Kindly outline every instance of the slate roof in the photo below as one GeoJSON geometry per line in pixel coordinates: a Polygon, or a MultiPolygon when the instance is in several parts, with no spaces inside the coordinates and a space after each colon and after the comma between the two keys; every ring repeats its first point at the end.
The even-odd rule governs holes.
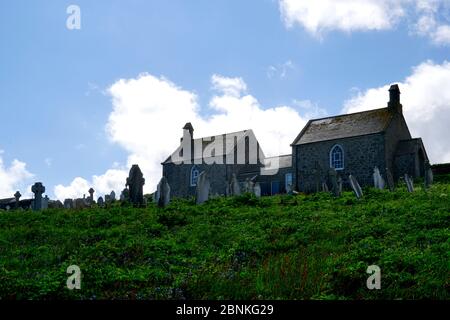
{"type": "MultiPolygon", "coordinates": [[[[221,150],[215,150],[215,157],[219,156],[223,156],[227,155],[227,151],[232,150],[240,143],[243,143],[243,139],[248,136],[253,138],[259,143],[256,138],[252,130],[248,129],[249,130],[245,130],[212,136],[199,138],[193,140],[194,142],[194,146],[201,143],[202,145],[202,154],[207,146],[214,142],[217,137],[222,136],[222,142],[224,146],[221,150]],[[227,138],[231,136],[236,136],[238,139],[233,139],[227,138]]],[[[162,164],[167,164],[172,162],[170,155],[162,164]]],[[[201,155],[194,155],[192,160],[201,159],[201,155]]],[[[175,154],[181,150],[181,142],[180,145],[172,154],[175,154]]]]}
{"type": "Polygon", "coordinates": [[[316,142],[338,139],[364,135],[384,132],[389,124],[394,114],[387,108],[382,108],[360,112],[312,120],[310,120],[291,145],[298,145],[316,142]]]}

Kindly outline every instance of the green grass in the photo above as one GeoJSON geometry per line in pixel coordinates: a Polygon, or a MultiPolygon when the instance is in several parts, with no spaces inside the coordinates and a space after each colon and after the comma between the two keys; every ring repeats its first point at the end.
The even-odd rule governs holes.
{"type": "Polygon", "coordinates": [[[264,197],[260,199],[248,195],[232,198],[217,198],[197,207],[192,200],[176,200],[163,210],[152,205],[144,209],[115,205],[107,209],[26,211],[8,212],[0,211],[0,298],[5,299],[292,299],[449,299],[450,209],[450,186],[448,178],[442,178],[426,192],[417,185],[415,193],[409,195],[402,186],[393,193],[366,188],[363,200],[358,200],[348,191],[340,199],[324,193],[309,195],[264,197]],[[67,266],[78,265],[82,272],[81,290],[70,291],[66,288],[67,266]],[[366,289],[367,267],[374,264],[381,267],[381,290],[366,289]]]}

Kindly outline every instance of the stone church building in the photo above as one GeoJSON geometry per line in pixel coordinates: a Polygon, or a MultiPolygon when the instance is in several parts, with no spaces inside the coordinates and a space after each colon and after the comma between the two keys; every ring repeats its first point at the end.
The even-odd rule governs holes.
{"type": "Polygon", "coordinates": [[[374,167],[378,167],[384,179],[388,169],[396,181],[406,173],[413,177],[422,177],[424,173],[424,165],[428,158],[421,138],[412,138],[403,114],[398,85],[392,85],[389,90],[389,101],[387,107],[355,113],[310,120],[291,144],[292,154],[269,158],[265,157],[252,130],[244,131],[197,139],[193,138],[194,127],[189,123],[185,125],[179,148],[163,163],[163,173],[171,187],[171,194],[176,197],[184,197],[194,195],[198,175],[203,171],[207,171],[211,181],[211,193],[222,195],[227,194],[227,187],[234,173],[239,182],[243,184],[248,179],[260,183],[263,196],[282,193],[291,188],[301,192],[315,192],[319,184],[328,183],[328,171],[333,167],[344,182],[344,187],[348,185],[348,175],[353,174],[362,186],[373,185],[372,175],[374,167]]]}

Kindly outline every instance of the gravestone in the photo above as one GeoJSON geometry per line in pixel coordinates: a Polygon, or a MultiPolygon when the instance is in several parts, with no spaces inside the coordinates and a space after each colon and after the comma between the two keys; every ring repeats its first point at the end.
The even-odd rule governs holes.
{"type": "Polygon", "coordinates": [[[208,176],[206,172],[204,171],[199,175],[196,190],[196,204],[201,204],[207,201],[209,197],[210,187],[210,181],[208,176]]]}
{"type": "Polygon", "coordinates": [[[49,201],[49,208],[54,209],[63,209],[64,207],[63,203],[61,201],[57,200],[58,201],[49,201]]]}
{"type": "Polygon", "coordinates": [[[72,209],[73,207],[73,200],[71,199],[65,199],[64,202],[64,208],[68,209],[72,209]]]}
{"type": "Polygon", "coordinates": [[[79,199],[75,199],[74,204],[74,208],[77,209],[83,209],[87,207],[86,199],[84,198],[77,198],[79,199]]]}
{"type": "Polygon", "coordinates": [[[45,191],[45,188],[41,182],[37,182],[32,186],[31,190],[34,194],[34,202],[33,200],[34,205],[33,206],[33,210],[36,211],[42,210],[42,195],[45,191]]]}
{"type": "Polygon", "coordinates": [[[170,202],[170,186],[167,181],[167,177],[163,176],[158,184],[155,199],[159,207],[166,207],[170,202]]]}
{"type": "Polygon", "coordinates": [[[120,199],[120,200],[126,202],[130,201],[130,195],[129,190],[130,189],[126,188],[121,192],[120,199]]]}
{"type": "Polygon", "coordinates": [[[433,178],[433,174],[429,161],[427,160],[425,160],[424,167],[424,181],[425,189],[427,189],[432,185],[434,177],[433,178]]]}
{"type": "Polygon", "coordinates": [[[337,173],[335,169],[333,168],[332,167],[329,171],[329,178],[332,188],[332,192],[335,197],[339,197],[341,193],[339,189],[339,187],[337,177],[337,173]]]}
{"type": "Polygon", "coordinates": [[[99,197],[97,201],[97,203],[99,207],[103,207],[104,205],[104,201],[102,197],[99,197]]]}
{"type": "Polygon", "coordinates": [[[404,178],[407,188],[408,192],[412,193],[413,191],[414,193],[414,186],[413,181],[407,173],[406,175],[405,173],[404,178]]]}
{"type": "Polygon", "coordinates": [[[293,193],[293,189],[291,184],[288,184],[286,187],[286,192],[288,195],[292,195],[293,193]]]}
{"type": "Polygon", "coordinates": [[[231,195],[236,196],[240,195],[241,193],[241,189],[237,180],[236,175],[237,174],[233,173],[230,185],[231,195]]]}
{"type": "Polygon", "coordinates": [[[384,189],[385,185],[384,179],[382,177],[378,168],[379,167],[375,167],[374,170],[373,174],[374,186],[376,188],[382,190],[384,189]]]}
{"type": "Polygon", "coordinates": [[[89,195],[88,202],[91,205],[95,203],[94,199],[94,195],[95,191],[93,188],[91,188],[88,190],[90,197],[89,195]]]}
{"type": "Polygon", "coordinates": [[[116,199],[116,195],[114,191],[111,191],[110,195],[109,196],[110,202],[114,202],[116,199]]]}
{"type": "Polygon", "coordinates": [[[126,181],[126,186],[129,187],[129,198],[131,203],[135,206],[143,206],[144,202],[143,197],[143,187],[145,183],[145,179],[143,178],[143,174],[138,165],[134,164],[130,170],[129,175],[126,181]]]}
{"type": "Polygon", "coordinates": [[[259,182],[256,182],[254,186],[253,191],[254,195],[259,198],[260,196],[261,198],[261,187],[259,182]]]}
{"type": "Polygon", "coordinates": [[[390,168],[386,168],[386,175],[388,187],[391,192],[394,192],[395,190],[395,185],[393,176],[389,169],[390,168]]]}
{"type": "Polygon", "coordinates": [[[349,175],[349,181],[352,188],[357,198],[360,199],[363,195],[362,189],[361,188],[356,178],[351,175],[349,175]]]}
{"type": "Polygon", "coordinates": [[[337,182],[338,186],[338,191],[340,196],[342,194],[343,186],[343,180],[341,176],[338,176],[337,182]]]}
{"type": "Polygon", "coordinates": [[[329,192],[328,186],[326,182],[323,182],[322,185],[322,192],[329,192]]]}
{"type": "Polygon", "coordinates": [[[42,208],[43,210],[48,209],[49,204],[49,200],[50,200],[48,196],[46,195],[42,200],[42,208]]]}
{"type": "Polygon", "coordinates": [[[19,208],[19,204],[21,195],[19,191],[18,191],[14,194],[15,200],[15,209],[18,209],[19,208]]]}

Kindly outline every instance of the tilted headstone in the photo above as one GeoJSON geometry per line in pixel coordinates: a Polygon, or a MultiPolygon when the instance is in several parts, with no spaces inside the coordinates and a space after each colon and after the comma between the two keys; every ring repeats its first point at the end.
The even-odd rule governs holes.
{"type": "Polygon", "coordinates": [[[361,188],[356,178],[351,175],[349,175],[349,181],[352,188],[357,198],[360,199],[363,195],[362,189],[361,188]]]}
{"type": "Polygon", "coordinates": [[[388,187],[391,192],[394,192],[395,190],[395,184],[393,176],[389,169],[390,168],[386,168],[386,175],[388,187]]]}
{"type": "Polygon", "coordinates": [[[164,175],[157,186],[156,199],[157,203],[159,207],[166,207],[170,202],[170,186],[167,181],[167,179],[164,175]]]}
{"type": "Polygon", "coordinates": [[[414,193],[414,186],[413,181],[407,173],[406,175],[405,173],[404,178],[407,188],[408,192],[412,193],[413,191],[414,193]]]}
{"type": "Polygon", "coordinates": [[[240,195],[241,193],[241,189],[235,173],[233,173],[230,185],[231,193],[231,195],[236,196],[240,195]]]}
{"type": "Polygon", "coordinates": [[[427,160],[425,160],[424,165],[424,179],[425,189],[427,189],[432,185],[434,177],[433,178],[433,174],[429,161],[427,160]]]}
{"type": "Polygon", "coordinates": [[[377,166],[376,168],[375,166],[373,174],[374,186],[377,189],[383,190],[385,186],[385,184],[384,180],[381,175],[379,170],[377,166]]]}
{"type": "Polygon", "coordinates": [[[328,186],[326,182],[323,182],[322,185],[322,192],[329,192],[328,186]]]}
{"type": "Polygon", "coordinates": [[[332,188],[332,192],[334,196],[338,197],[341,195],[341,191],[340,193],[337,177],[337,173],[335,169],[333,168],[332,167],[329,171],[329,178],[332,188]]]}
{"type": "Polygon", "coordinates": [[[99,207],[103,207],[104,205],[104,201],[102,197],[99,197],[97,201],[97,203],[99,207]]]}
{"type": "Polygon", "coordinates": [[[74,205],[73,203],[73,199],[65,199],[64,202],[64,208],[69,209],[73,209],[74,205]]]}
{"type": "Polygon", "coordinates": [[[36,211],[42,210],[42,195],[45,191],[45,188],[41,182],[37,182],[32,186],[31,190],[34,194],[34,202],[33,200],[34,205],[33,206],[33,210],[36,211]]]}
{"type": "Polygon", "coordinates": [[[254,186],[253,191],[254,195],[259,198],[260,196],[261,198],[261,187],[259,182],[256,182],[254,186]]]}
{"type": "Polygon", "coordinates": [[[14,194],[15,202],[15,209],[18,209],[19,208],[19,204],[21,195],[19,191],[18,191],[14,194]]]}
{"type": "Polygon", "coordinates": [[[206,172],[204,171],[199,175],[196,190],[196,204],[201,204],[207,201],[209,197],[210,189],[210,181],[208,176],[206,172]]]}
{"type": "Polygon", "coordinates": [[[130,202],[135,206],[144,206],[143,193],[143,187],[145,184],[145,179],[143,178],[143,174],[138,165],[134,164],[130,170],[129,175],[126,182],[126,186],[129,187],[129,194],[130,202]]]}

